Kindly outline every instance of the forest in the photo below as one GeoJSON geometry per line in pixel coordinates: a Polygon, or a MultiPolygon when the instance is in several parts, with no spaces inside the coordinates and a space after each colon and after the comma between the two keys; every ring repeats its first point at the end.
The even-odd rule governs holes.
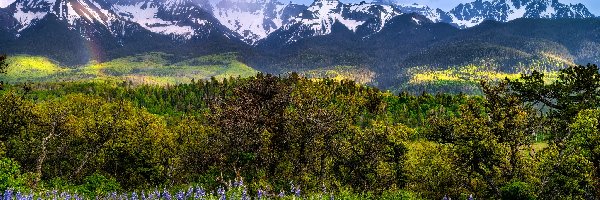
{"type": "MultiPolygon", "coordinates": [[[[297,199],[600,199],[600,75],[597,65],[588,65],[562,68],[551,82],[545,79],[546,73],[535,71],[516,78],[494,81],[480,80],[481,95],[434,93],[393,93],[347,80],[305,78],[295,73],[277,76],[259,73],[252,77],[199,80],[193,80],[189,83],[161,86],[107,81],[72,81],[16,84],[3,82],[0,87],[0,199],[297,199]]],[[[0,73],[6,66],[4,55],[0,59],[0,73]]]]}

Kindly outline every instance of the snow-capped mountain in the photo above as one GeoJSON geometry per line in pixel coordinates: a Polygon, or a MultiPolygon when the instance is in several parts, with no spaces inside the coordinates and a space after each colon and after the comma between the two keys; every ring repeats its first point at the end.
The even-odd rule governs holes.
{"type": "Polygon", "coordinates": [[[299,15],[302,11],[306,9],[307,6],[290,3],[285,4],[274,0],[253,0],[245,1],[223,0],[213,6],[213,14],[223,25],[240,35],[242,40],[250,44],[253,44],[260,40],[265,38],[270,34],[284,25],[289,23],[292,18],[299,15]]]}
{"type": "Polygon", "coordinates": [[[7,0],[10,4],[0,9],[0,26],[15,37],[45,17],[51,15],[68,24],[69,29],[81,32],[82,37],[106,32],[116,38],[124,37],[137,30],[144,30],[152,33],[166,36],[178,41],[207,38],[211,35],[217,35],[255,45],[270,37],[276,37],[278,41],[288,44],[304,38],[331,34],[335,27],[342,27],[360,37],[365,38],[382,30],[391,19],[402,14],[415,13],[424,16],[433,22],[448,23],[460,28],[474,27],[486,20],[505,22],[520,18],[587,18],[594,17],[583,4],[564,4],[556,0],[476,0],[470,3],[460,4],[448,12],[418,4],[402,4],[394,0],[374,0],[370,3],[344,3],[337,0],[317,0],[307,6],[290,3],[282,3],[276,0],[218,0],[214,1],[204,0],[7,0]]]}
{"type": "Polygon", "coordinates": [[[207,1],[189,0],[168,0],[164,1],[142,0],[120,0],[112,3],[112,10],[122,19],[136,23],[140,25],[144,28],[152,32],[171,36],[183,39],[190,39],[193,37],[204,37],[214,31],[218,25],[212,15],[207,9],[210,9],[210,5],[207,1]]]}
{"type": "Polygon", "coordinates": [[[582,4],[571,4],[569,5],[561,3],[557,0],[499,0],[487,1],[477,0],[471,3],[460,4],[449,12],[452,19],[450,22],[460,27],[472,27],[486,20],[491,20],[505,22],[520,18],[547,18],[551,19],[560,18],[590,18],[595,16],[582,4]]]}
{"type": "Polygon", "coordinates": [[[108,30],[113,36],[122,36],[128,32],[126,27],[133,24],[154,33],[171,36],[173,39],[186,40],[205,37],[215,31],[221,31],[229,37],[236,37],[225,28],[223,28],[206,8],[210,9],[210,5],[207,1],[197,0],[17,0],[6,8],[15,20],[14,26],[9,28],[15,29],[17,34],[49,15],[53,15],[68,23],[70,29],[81,31],[84,38],[90,31],[94,32],[108,30]]]}
{"type": "Polygon", "coordinates": [[[56,15],[59,19],[67,21],[74,29],[83,25],[95,23],[106,27],[110,27],[117,17],[110,9],[102,6],[97,1],[77,0],[18,0],[7,7],[9,13],[12,13],[17,23],[14,28],[19,32],[31,26],[43,18],[50,14],[56,15]]]}
{"type": "Polygon", "coordinates": [[[395,7],[403,13],[416,13],[424,16],[434,22],[447,22],[451,20],[448,13],[438,8],[437,9],[433,9],[426,5],[419,4],[415,3],[411,4],[406,4],[400,3],[394,0],[373,0],[373,4],[388,5],[395,7]]]}
{"type": "Polygon", "coordinates": [[[388,5],[382,5],[362,2],[358,4],[345,4],[337,0],[316,0],[305,10],[297,16],[289,20],[289,23],[283,26],[278,34],[283,34],[287,37],[286,43],[292,43],[302,38],[325,35],[332,33],[335,24],[340,24],[349,30],[355,33],[360,31],[364,36],[380,31],[390,19],[401,14],[400,10],[388,5]]]}
{"type": "Polygon", "coordinates": [[[404,13],[417,13],[426,17],[435,22],[442,22],[449,23],[460,28],[468,28],[479,24],[486,20],[492,20],[502,22],[506,22],[520,18],[547,18],[551,19],[562,18],[591,18],[595,16],[582,4],[565,4],[561,3],[557,0],[476,0],[470,3],[462,3],[457,6],[448,12],[445,12],[439,9],[433,9],[425,5],[413,4],[403,4],[393,0],[375,0],[374,3],[386,5],[393,5],[404,13]]]}

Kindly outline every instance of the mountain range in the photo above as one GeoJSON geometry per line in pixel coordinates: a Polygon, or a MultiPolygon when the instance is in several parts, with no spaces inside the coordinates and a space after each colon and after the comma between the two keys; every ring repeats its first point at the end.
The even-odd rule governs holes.
{"type": "Polygon", "coordinates": [[[508,67],[551,55],[568,63],[599,62],[600,54],[596,47],[600,44],[600,21],[583,4],[564,4],[556,0],[476,0],[470,3],[459,4],[449,12],[416,4],[402,4],[392,0],[376,0],[372,2],[344,3],[337,0],[316,0],[310,5],[283,3],[276,0],[221,0],[215,3],[204,0],[17,0],[4,8],[0,8],[0,52],[12,54],[29,54],[46,56],[69,65],[81,65],[93,60],[99,61],[148,52],[167,52],[186,57],[225,52],[239,52],[243,61],[260,70],[277,73],[302,69],[347,65],[367,68],[388,79],[398,79],[400,71],[413,66],[433,66],[440,67],[486,61],[508,67]]]}

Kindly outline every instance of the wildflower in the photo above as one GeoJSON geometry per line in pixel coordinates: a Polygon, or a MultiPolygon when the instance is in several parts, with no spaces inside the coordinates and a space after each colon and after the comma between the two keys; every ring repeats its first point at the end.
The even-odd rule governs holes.
{"type": "Polygon", "coordinates": [[[185,193],[181,192],[183,191],[178,191],[180,192],[176,193],[176,199],[179,200],[184,200],[185,198],[185,193]]]}
{"type": "Polygon", "coordinates": [[[138,200],[138,196],[136,192],[134,192],[136,191],[132,192],[131,196],[131,200],[138,200]]]}
{"type": "Polygon", "coordinates": [[[219,194],[220,198],[220,200],[226,200],[226,197],[225,190],[221,187],[220,186],[217,192],[219,194]]]}
{"type": "Polygon", "coordinates": [[[242,192],[242,195],[241,200],[249,200],[249,199],[247,195],[247,190],[245,187],[242,192]]]}
{"type": "Polygon", "coordinates": [[[171,195],[168,190],[164,189],[162,196],[165,200],[170,200],[172,199],[171,195]]]}
{"type": "Polygon", "coordinates": [[[190,186],[185,194],[185,199],[187,199],[191,198],[194,192],[194,188],[190,186]]]}
{"type": "Polygon", "coordinates": [[[11,200],[12,198],[12,192],[14,192],[10,189],[8,189],[7,191],[6,189],[4,196],[4,200],[11,200]]]}
{"type": "Polygon", "coordinates": [[[194,198],[197,199],[204,197],[206,195],[205,190],[199,187],[198,188],[197,186],[196,191],[194,198]]]}
{"type": "Polygon", "coordinates": [[[294,192],[295,194],[295,196],[300,197],[300,193],[301,191],[299,187],[297,187],[294,192]]]}
{"type": "Polygon", "coordinates": [[[280,197],[284,197],[285,195],[284,191],[282,190],[279,194],[278,196],[280,197]]]}
{"type": "Polygon", "coordinates": [[[258,199],[262,199],[263,195],[264,195],[264,191],[262,189],[258,189],[257,193],[258,199]]]}

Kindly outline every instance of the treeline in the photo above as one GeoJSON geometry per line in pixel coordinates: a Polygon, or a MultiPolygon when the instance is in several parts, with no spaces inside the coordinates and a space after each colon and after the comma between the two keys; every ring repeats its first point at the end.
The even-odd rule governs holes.
{"type": "Polygon", "coordinates": [[[250,188],[276,194],[289,188],[291,183],[298,185],[306,192],[339,191],[378,194],[391,191],[407,191],[425,199],[458,198],[471,195],[484,199],[599,199],[600,175],[600,110],[597,110],[600,96],[600,76],[597,65],[564,68],[556,82],[545,84],[543,74],[534,72],[515,81],[481,82],[483,96],[432,94],[413,95],[406,93],[395,95],[349,81],[311,80],[294,74],[284,77],[260,74],[254,77],[201,81],[165,87],[144,85],[138,86],[127,83],[72,82],[14,85],[7,85],[0,95],[0,165],[8,167],[0,169],[0,191],[7,188],[26,189],[77,188],[91,193],[179,186],[196,183],[212,189],[242,178],[250,188]]]}

